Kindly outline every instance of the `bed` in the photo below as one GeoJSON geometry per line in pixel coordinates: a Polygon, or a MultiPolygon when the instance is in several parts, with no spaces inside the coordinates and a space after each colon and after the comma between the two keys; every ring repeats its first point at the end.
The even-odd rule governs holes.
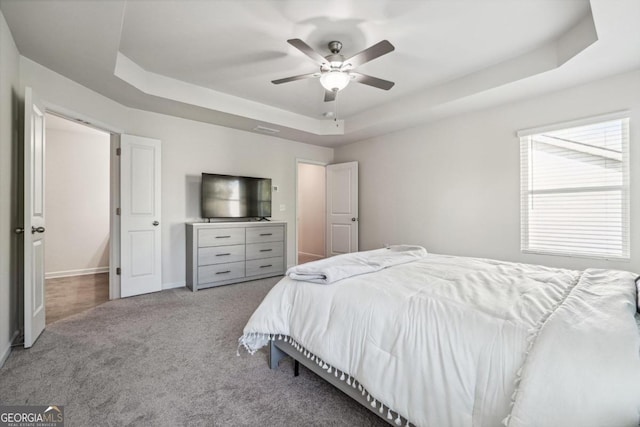
{"type": "Polygon", "coordinates": [[[638,309],[637,276],[629,272],[595,269],[579,271],[482,259],[427,254],[422,248],[397,247],[335,257],[289,270],[288,275],[312,281],[283,278],[268,294],[246,325],[239,343],[251,353],[270,343],[274,360],[288,353],[325,375],[392,424],[423,426],[638,426],[640,418],[640,336],[635,318],[638,309]]]}

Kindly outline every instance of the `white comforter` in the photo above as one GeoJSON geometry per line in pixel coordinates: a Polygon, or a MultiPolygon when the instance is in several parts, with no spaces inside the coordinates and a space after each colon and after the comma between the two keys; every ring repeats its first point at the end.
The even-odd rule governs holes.
{"type": "Polygon", "coordinates": [[[588,269],[583,272],[481,259],[429,255],[419,260],[347,279],[325,286],[285,278],[272,289],[246,325],[241,341],[251,353],[267,343],[264,334],[286,334],[328,364],[354,378],[379,402],[419,426],[443,427],[518,426],[637,426],[640,418],[640,339],[634,317],[636,310],[635,276],[628,272],[588,269]]]}

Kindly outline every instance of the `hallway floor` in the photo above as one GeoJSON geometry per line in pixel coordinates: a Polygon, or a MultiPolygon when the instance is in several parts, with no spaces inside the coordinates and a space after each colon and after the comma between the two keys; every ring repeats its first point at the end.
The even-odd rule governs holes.
{"type": "Polygon", "coordinates": [[[99,305],[109,300],[109,277],[108,273],[94,274],[50,279],[46,279],[46,324],[49,324],[99,305]]]}
{"type": "Polygon", "coordinates": [[[299,252],[298,255],[298,264],[301,264],[322,259],[322,257],[315,255],[299,252]]]}

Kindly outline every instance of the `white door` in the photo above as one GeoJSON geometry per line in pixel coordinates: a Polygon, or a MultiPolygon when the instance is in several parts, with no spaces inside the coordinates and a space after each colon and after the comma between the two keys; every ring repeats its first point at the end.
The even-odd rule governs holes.
{"type": "Polygon", "coordinates": [[[125,297],[159,291],[161,290],[161,197],[161,142],[158,140],[128,135],[121,135],[121,234],[121,297],[125,297]]]}
{"type": "Polygon", "coordinates": [[[358,251],[358,162],[349,162],[338,164],[328,165],[326,170],[327,182],[327,256],[330,256],[358,251]]]}
{"type": "Polygon", "coordinates": [[[25,87],[24,168],[24,279],[24,348],[30,348],[45,328],[45,292],[44,269],[45,223],[44,189],[45,145],[45,124],[44,109],[41,102],[29,87],[25,87]]]}

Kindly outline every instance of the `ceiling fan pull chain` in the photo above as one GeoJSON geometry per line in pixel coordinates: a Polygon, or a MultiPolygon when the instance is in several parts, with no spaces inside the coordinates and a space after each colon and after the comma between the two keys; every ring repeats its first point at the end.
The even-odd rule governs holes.
{"type": "Polygon", "coordinates": [[[337,94],[336,92],[336,97],[334,103],[335,110],[334,113],[334,122],[337,122],[338,116],[338,101],[337,94]]]}

